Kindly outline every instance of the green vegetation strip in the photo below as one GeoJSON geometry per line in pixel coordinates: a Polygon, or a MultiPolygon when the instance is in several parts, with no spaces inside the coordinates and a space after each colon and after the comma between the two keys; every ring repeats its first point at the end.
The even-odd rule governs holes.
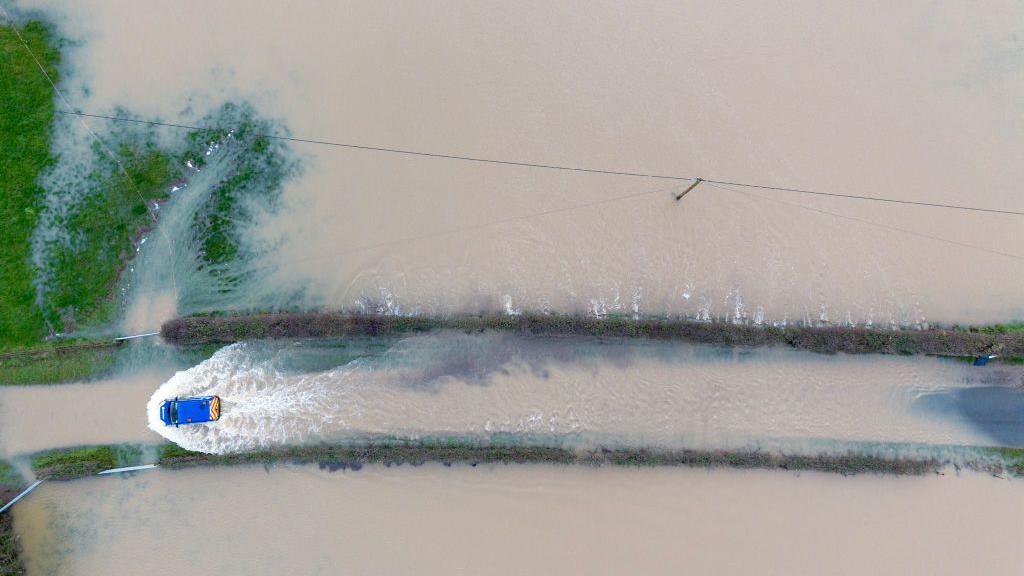
{"type": "Polygon", "coordinates": [[[748,346],[778,345],[821,353],[975,356],[994,354],[1007,357],[1024,357],[1024,331],[1008,329],[973,329],[883,330],[854,327],[778,327],[654,318],[637,319],[618,317],[599,318],[561,315],[499,315],[459,316],[444,318],[346,314],[342,313],[274,313],[270,314],[196,316],[172,320],[162,326],[162,336],[176,344],[227,343],[250,339],[277,338],[315,338],[398,335],[445,329],[468,331],[494,330],[533,335],[647,338],[719,345],[748,346]]]}
{"type": "MultiPolygon", "coordinates": [[[[594,466],[680,466],[710,468],[777,469],[796,471],[815,471],[851,475],[864,473],[906,475],[921,475],[940,471],[950,463],[931,458],[901,459],[880,457],[855,453],[809,456],[752,451],[659,450],[649,449],[597,449],[577,450],[560,447],[527,446],[454,439],[415,441],[387,439],[355,443],[301,446],[226,455],[213,455],[187,451],[173,444],[164,445],[159,454],[159,464],[169,468],[286,463],[317,463],[323,468],[349,468],[358,469],[367,464],[395,465],[434,462],[450,465],[457,463],[473,465],[489,463],[511,464],[532,463],[570,464],[594,466]]],[[[970,469],[997,474],[1006,472],[1007,468],[995,453],[983,454],[974,461],[963,465],[970,469]]]]}
{"type": "Polygon", "coordinates": [[[25,568],[19,556],[20,552],[20,544],[14,530],[13,525],[12,514],[5,514],[0,515],[0,576],[19,576],[26,573],[25,568]]]}
{"type": "Polygon", "coordinates": [[[121,343],[105,341],[63,346],[41,345],[0,354],[0,385],[20,385],[49,384],[84,380],[101,376],[108,373],[114,368],[121,343]]]}
{"type": "Polygon", "coordinates": [[[120,467],[138,465],[142,460],[142,448],[135,445],[102,445],[50,450],[35,454],[31,458],[31,466],[37,478],[52,480],[69,480],[94,475],[103,470],[120,467]]]}
{"type": "MultiPolygon", "coordinates": [[[[955,462],[932,457],[898,458],[869,455],[851,450],[843,454],[800,455],[748,450],[681,450],[602,448],[586,449],[514,443],[499,437],[474,438],[446,437],[414,440],[390,437],[380,437],[342,443],[293,446],[232,454],[216,455],[190,451],[170,443],[159,446],[156,464],[169,468],[289,463],[318,464],[323,468],[360,468],[368,463],[389,466],[405,464],[418,465],[430,462],[446,464],[517,464],[538,463],[596,466],[679,466],[709,468],[769,469],[825,472],[846,475],[864,474],[921,475],[940,472],[948,466],[1001,475],[1024,476],[1024,449],[998,448],[969,449],[955,462]]],[[[32,455],[31,464],[36,477],[52,480],[68,480],[94,475],[103,470],[141,464],[143,451],[139,445],[102,445],[51,450],[32,455]]]]}
{"type": "Polygon", "coordinates": [[[1024,477],[1024,448],[988,448],[988,453],[1002,461],[1004,466],[1009,473],[1015,476],[1024,477]]]}
{"type": "MultiPolygon", "coordinates": [[[[20,549],[19,542],[13,528],[12,515],[6,512],[0,515],[0,576],[9,576],[25,574],[25,569],[19,557],[20,549]]],[[[0,508],[24,489],[24,481],[14,468],[7,462],[0,459],[0,508]]]]}
{"type": "MultiPolygon", "coordinates": [[[[0,488],[4,487],[9,488],[18,488],[24,484],[24,480],[12,465],[6,461],[0,460],[0,488]]],[[[0,501],[0,506],[7,502],[0,501]]]]}

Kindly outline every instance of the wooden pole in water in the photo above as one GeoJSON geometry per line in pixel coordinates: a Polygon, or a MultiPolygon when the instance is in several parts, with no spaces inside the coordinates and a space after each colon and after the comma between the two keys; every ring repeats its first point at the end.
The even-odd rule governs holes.
{"type": "Polygon", "coordinates": [[[694,182],[682,192],[675,196],[675,200],[678,201],[684,196],[700,184],[704,180],[701,178],[696,178],[694,182]]]}

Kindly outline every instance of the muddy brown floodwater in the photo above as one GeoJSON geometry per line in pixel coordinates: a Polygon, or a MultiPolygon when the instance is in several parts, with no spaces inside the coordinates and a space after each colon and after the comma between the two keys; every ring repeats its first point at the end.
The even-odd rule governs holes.
{"type": "Polygon", "coordinates": [[[161,438],[147,429],[146,417],[141,408],[152,394],[153,389],[169,376],[167,372],[145,371],[94,382],[57,385],[27,386],[0,386],[0,457],[19,455],[49,448],[93,444],[136,442],[158,442],[161,438]]]}
{"type": "MultiPolygon", "coordinates": [[[[300,137],[436,152],[661,174],[678,174],[911,200],[1024,210],[1017,184],[1024,179],[1024,99],[1020,31],[1024,8],[1010,0],[987,2],[984,11],[956,3],[904,2],[817,3],[659,2],[636,9],[618,2],[412,3],[397,7],[376,2],[299,2],[255,6],[247,2],[128,3],[117,1],[20,0],[15,5],[44,8],[80,46],[67,49],[75,105],[103,114],[120,105],[141,115],[188,121],[227,98],[245,98],[300,137]]],[[[280,304],[274,295],[300,292],[299,305],[428,312],[509,309],[703,315],[757,322],[818,321],[905,324],[1000,321],[1024,316],[1024,258],[1020,217],[749,190],[744,193],[704,186],[675,204],[664,180],[610,177],[384,154],[293,143],[305,169],[284,191],[282,209],[262,217],[248,239],[260,247],[277,246],[259,262],[270,267],[259,291],[239,296],[236,305],[280,304]],[[566,211],[562,209],[644,192],[651,194],[566,211]]]]}
{"type": "Polygon", "coordinates": [[[1024,570],[1023,485],[983,476],[905,478],[851,477],[747,471],[600,469],[542,466],[451,468],[429,465],[418,468],[366,468],[359,472],[329,473],[306,467],[258,468],[148,472],[126,479],[90,479],[68,484],[45,484],[14,512],[31,574],[124,574],[158,572],[170,565],[177,571],[218,574],[682,574],[970,574],[1015,575],[1024,570]]]}
{"type": "Polygon", "coordinates": [[[917,406],[922,397],[944,398],[955,391],[969,394],[981,386],[1003,386],[1012,398],[1021,371],[993,366],[980,369],[963,363],[927,358],[826,356],[775,349],[735,350],[672,343],[610,339],[521,337],[494,333],[468,334],[446,332],[400,339],[377,353],[348,361],[350,346],[333,349],[346,362],[317,372],[293,369],[302,359],[330,355],[333,348],[318,342],[242,343],[223,348],[207,361],[175,375],[155,392],[147,407],[150,427],[188,449],[219,453],[338,439],[366,433],[402,436],[509,434],[528,442],[718,449],[784,446],[791,450],[845,449],[846,442],[887,443],[985,445],[992,406],[981,408],[979,429],[959,413],[958,407],[973,400],[968,396],[930,411],[917,406]],[[165,398],[212,395],[223,398],[223,417],[217,423],[171,428],[159,420],[159,405],[165,398]]]}
{"type": "MultiPolygon", "coordinates": [[[[54,18],[64,39],[64,86],[74,107],[103,115],[121,107],[142,117],[189,123],[227,100],[244,99],[298,137],[451,154],[759,183],[912,200],[1024,211],[1018,187],[1024,179],[1024,59],[1020,59],[1024,6],[1012,0],[975,5],[918,1],[838,3],[656,2],[638,7],[620,2],[400,3],[13,0],[54,18]]],[[[231,297],[237,307],[350,308],[400,314],[492,310],[684,315],[753,323],[838,322],[902,325],[1004,321],[1024,317],[1024,256],[1021,217],[702,185],[678,204],[666,180],[529,169],[291,143],[303,170],[245,234],[243,247],[259,251],[252,287],[231,297]]],[[[1019,574],[1024,572],[1022,485],[986,477],[848,478],[761,472],[520,467],[424,467],[330,473],[299,467],[194,470],[44,484],[13,511],[31,574],[249,573],[440,573],[1019,574]]],[[[313,417],[331,433],[352,423],[373,431],[562,428],[566,406],[590,407],[576,422],[623,436],[722,440],[773,437],[966,443],[1021,436],[1017,428],[986,429],[1009,386],[964,407],[965,367],[923,362],[834,359],[776,363],[667,364],[643,358],[627,369],[607,359],[589,365],[555,365],[546,379],[517,363],[485,385],[449,378],[432,391],[400,388],[401,370],[368,372],[355,381],[336,368],[302,378],[286,372],[241,381],[244,391],[295,383],[352,399],[344,422],[313,417]]],[[[94,386],[3,391],[0,453],[20,453],[46,446],[145,438],[142,387],[122,381],[94,386]],[[26,421],[26,406],[48,412],[26,421]]],[[[169,316],[192,312],[173,289],[132,307],[125,328],[150,330],[169,316]]],[[[261,365],[258,357],[205,363],[177,380],[190,386],[237,385],[230,377],[261,365]]],[[[282,420],[264,418],[252,439],[275,442],[282,420]]]]}

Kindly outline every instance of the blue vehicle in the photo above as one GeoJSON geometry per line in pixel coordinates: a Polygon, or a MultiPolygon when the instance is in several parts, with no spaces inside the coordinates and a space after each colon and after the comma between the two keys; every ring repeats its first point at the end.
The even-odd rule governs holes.
{"type": "Polygon", "coordinates": [[[164,424],[178,426],[184,424],[193,424],[219,420],[220,415],[221,403],[219,396],[205,396],[180,399],[165,400],[160,408],[160,417],[164,424]]]}

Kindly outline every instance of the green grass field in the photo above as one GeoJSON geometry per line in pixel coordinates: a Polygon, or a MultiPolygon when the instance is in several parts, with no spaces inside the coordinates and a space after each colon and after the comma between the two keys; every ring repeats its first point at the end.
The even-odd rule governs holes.
{"type": "Polygon", "coordinates": [[[58,480],[68,480],[93,475],[103,470],[124,466],[137,465],[141,459],[142,450],[138,445],[104,445],[50,450],[32,455],[31,466],[37,477],[58,480]]]}
{"type": "Polygon", "coordinates": [[[38,274],[30,262],[30,241],[40,214],[45,191],[39,185],[39,176],[57,161],[50,152],[50,140],[54,117],[54,90],[37,66],[32,54],[38,57],[50,76],[57,80],[60,57],[57,41],[41,22],[29,22],[20,33],[32,51],[27,50],[12,27],[0,27],[0,175],[0,216],[5,224],[0,230],[0,348],[35,345],[48,335],[49,330],[67,332],[99,315],[109,315],[112,307],[106,306],[121,270],[133,254],[132,245],[140,231],[153,225],[147,205],[166,198],[169,184],[182,174],[176,156],[159,149],[145,133],[132,132],[116,140],[117,162],[96,145],[93,150],[97,161],[83,185],[88,190],[83,200],[72,208],[64,225],[73,241],[54,247],[50,265],[52,272],[43,304],[38,305],[33,282],[38,274]]]}
{"type": "MultiPolygon", "coordinates": [[[[71,333],[84,326],[100,326],[116,317],[119,307],[113,296],[120,275],[135,253],[134,247],[140,235],[154,226],[153,205],[168,198],[170,184],[184,177],[186,158],[202,163],[208,143],[228,139],[243,147],[227,177],[216,187],[206,208],[196,215],[193,230],[203,242],[202,259],[208,264],[226,266],[238,253],[235,225],[240,196],[258,194],[271,202],[286,171],[281,149],[259,135],[271,128],[246,105],[227,104],[205,120],[211,124],[230,127],[219,131],[197,131],[186,135],[179,146],[158,146],[153,129],[121,124],[101,127],[110,148],[93,143],[91,167],[68,197],[67,213],[56,222],[70,240],[46,246],[43,269],[36,269],[31,260],[31,240],[44,209],[45,192],[39,178],[60,161],[51,154],[55,91],[32,58],[35,53],[52,78],[58,79],[60,57],[59,42],[41,22],[28,22],[20,32],[31,50],[27,50],[13,27],[0,27],[0,175],[0,216],[5,224],[0,229],[0,350],[38,346],[50,333],[71,333]],[[42,283],[41,296],[37,296],[36,282],[42,283]]],[[[31,362],[0,362],[0,380],[8,382],[57,381],[82,376],[106,365],[93,354],[64,357],[35,365],[31,362]]],[[[63,191],[55,188],[48,193],[60,195],[63,191]]]]}
{"type": "MultiPolygon", "coordinates": [[[[0,175],[0,220],[3,224],[0,228],[0,348],[35,343],[46,334],[42,311],[35,305],[35,294],[32,283],[34,274],[29,262],[29,240],[36,224],[44,191],[37,184],[37,176],[54,161],[49,150],[50,128],[54,113],[53,90],[11,27],[0,27],[0,175]]],[[[29,22],[21,33],[48,72],[55,78],[60,56],[47,29],[41,23],[29,22]]]]}
{"type": "Polygon", "coordinates": [[[116,364],[119,350],[113,347],[86,349],[67,352],[52,352],[54,346],[40,345],[21,353],[0,359],[0,385],[20,385],[47,384],[85,380],[102,376],[110,372],[116,364]]]}

